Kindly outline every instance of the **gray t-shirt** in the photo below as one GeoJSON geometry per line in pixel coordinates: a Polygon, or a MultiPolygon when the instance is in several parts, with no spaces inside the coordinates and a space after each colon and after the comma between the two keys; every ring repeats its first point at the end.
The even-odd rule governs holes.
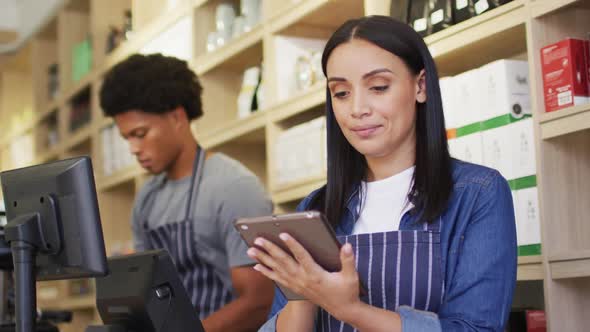
{"type": "MultiPolygon", "coordinates": [[[[205,160],[200,186],[195,189],[196,195],[193,199],[190,218],[194,223],[194,241],[201,259],[215,267],[216,273],[228,288],[233,289],[231,279],[230,268],[254,263],[246,254],[247,246],[233,226],[234,220],[239,217],[252,217],[272,214],[272,204],[258,178],[239,162],[217,152],[205,160]]],[[[176,180],[168,180],[164,173],[151,178],[140,191],[136,198],[132,215],[132,226],[134,245],[137,251],[146,250],[145,235],[143,225],[146,221],[150,229],[184,220],[191,176],[176,180]],[[153,195],[154,199],[146,200],[149,195],[153,195]]]]}

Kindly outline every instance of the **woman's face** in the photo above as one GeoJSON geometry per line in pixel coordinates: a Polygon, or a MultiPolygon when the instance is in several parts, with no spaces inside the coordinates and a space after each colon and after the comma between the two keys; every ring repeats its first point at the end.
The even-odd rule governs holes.
{"type": "Polygon", "coordinates": [[[401,58],[367,41],[360,39],[355,39],[340,45],[334,49],[328,60],[326,69],[331,99],[335,117],[344,135],[350,144],[370,161],[370,159],[392,158],[397,159],[395,155],[403,154],[414,159],[416,139],[415,134],[416,110],[416,102],[426,102],[426,95],[423,70],[419,75],[413,74],[401,58]]]}

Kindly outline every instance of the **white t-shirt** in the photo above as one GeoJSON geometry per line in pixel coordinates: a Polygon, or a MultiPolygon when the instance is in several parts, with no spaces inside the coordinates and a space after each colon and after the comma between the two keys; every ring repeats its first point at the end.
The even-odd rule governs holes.
{"type": "Polygon", "coordinates": [[[407,199],[412,182],[415,166],[413,166],[405,170],[388,178],[371,182],[362,182],[363,200],[359,217],[354,226],[353,234],[385,232],[398,230],[402,216],[414,206],[407,199]]]}

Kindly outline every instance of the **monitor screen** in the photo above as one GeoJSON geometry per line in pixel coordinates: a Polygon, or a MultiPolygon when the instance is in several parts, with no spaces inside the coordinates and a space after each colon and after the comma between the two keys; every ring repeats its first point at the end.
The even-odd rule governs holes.
{"type": "Polygon", "coordinates": [[[106,255],[98,206],[91,160],[87,157],[78,157],[4,172],[0,173],[0,177],[8,222],[7,233],[11,222],[29,219],[34,216],[38,227],[41,246],[36,249],[35,273],[37,280],[52,280],[101,276],[107,273],[106,255]]]}
{"type": "Polygon", "coordinates": [[[122,325],[126,331],[141,332],[204,332],[196,310],[192,304],[184,287],[181,282],[176,269],[167,251],[161,250],[154,250],[130,255],[108,258],[109,275],[96,279],[97,308],[104,323],[111,325],[122,325]]]}

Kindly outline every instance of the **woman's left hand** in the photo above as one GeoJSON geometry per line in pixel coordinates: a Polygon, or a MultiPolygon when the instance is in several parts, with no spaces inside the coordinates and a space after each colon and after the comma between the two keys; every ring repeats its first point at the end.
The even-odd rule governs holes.
{"type": "Polygon", "coordinates": [[[283,233],[279,235],[293,254],[293,257],[271,242],[263,238],[256,238],[255,244],[263,248],[266,252],[253,247],[248,250],[248,255],[259,262],[254,268],[264,274],[265,276],[299,294],[315,304],[321,307],[339,320],[344,321],[354,312],[354,308],[362,303],[359,297],[359,280],[355,265],[355,261],[352,246],[348,243],[342,246],[340,251],[341,271],[335,272],[328,272],[316,263],[307,250],[290,235],[283,233]]]}

